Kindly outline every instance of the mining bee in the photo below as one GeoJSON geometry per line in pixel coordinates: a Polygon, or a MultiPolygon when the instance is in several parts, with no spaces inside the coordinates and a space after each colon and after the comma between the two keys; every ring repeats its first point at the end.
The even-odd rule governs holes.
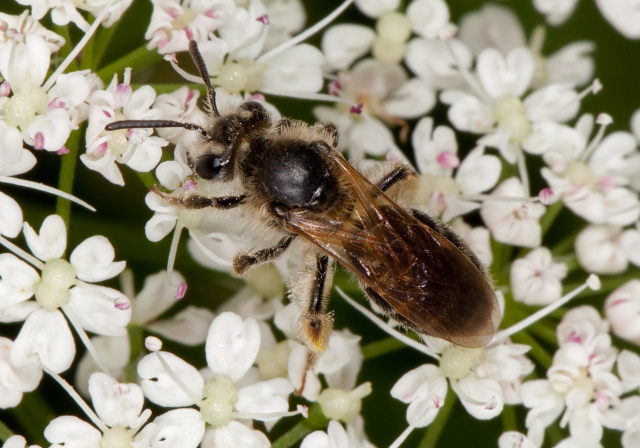
{"type": "MultiPolygon", "coordinates": [[[[276,245],[253,252],[236,254],[233,263],[234,272],[241,277],[255,266],[277,259],[293,246],[305,253],[306,264],[290,287],[292,299],[301,306],[300,333],[307,349],[306,373],[326,348],[333,321],[327,307],[336,261],[356,276],[367,297],[385,314],[406,328],[422,335],[432,335],[464,347],[475,348],[484,346],[491,340],[499,325],[501,314],[489,275],[474,253],[446,224],[418,210],[405,207],[417,188],[417,172],[398,162],[381,162],[376,170],[366,176],[349,164],[337,149],[338,133],[332,122],[312,125],[285,117],[275,121],[259,102],[246,101],[229,114],[221,115],[216,104],[216,94],[196,42],[191,40],[188,50],[207,88],[210,122],[205,126],[166,120],[113,122],[105,127],[109,131],[131,128],[182,127],[197,133],[197,143],[187,150],[192,171],[202,180],[214,183],[236,183],[241,190],[235,195],[211,197],[195,191],[181,191],[168,194],[153,190],[174,206],[189,209],[230,209],[242,207],[248,224],[277,235],[276,245]]],[[[298,392],[303,391],[305,374],[298,392]]]]}

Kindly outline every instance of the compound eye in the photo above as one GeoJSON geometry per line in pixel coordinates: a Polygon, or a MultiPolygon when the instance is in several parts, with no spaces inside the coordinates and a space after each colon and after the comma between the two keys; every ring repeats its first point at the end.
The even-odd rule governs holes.
{"type": "Polygon", "coordinates": [[[196,173],[200,178],[208,180],[216,176],[220,171],[222,167],[221,159],[214,155],[203,155],[198,158],[195,164],[195,169],[196,173]]]}

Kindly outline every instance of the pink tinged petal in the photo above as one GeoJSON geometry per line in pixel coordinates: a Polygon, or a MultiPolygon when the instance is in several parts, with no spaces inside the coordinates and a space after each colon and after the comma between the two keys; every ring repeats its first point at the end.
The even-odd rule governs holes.
{"type": "Polygon", "coordinates": [[[557,200],[557,196],[553,189],[551,188],[544,188],[539,192],[538,197],[543,205],[549,205],[557,200]]]}
{"type": "Polygon", "coordinates": [[[199,345],[205,342],[209,328],[215,316],[213,312],[205,308],[189,306],[169,319],[157,321],[147,324],[146,328],[153,333],[159,334],[162,337],[176,341],[184,345],[192,346],[199,345]]]}
{"type": "Polygon", "coordinates": [[[124,270],[126,261],[114,262],[115,254],[114,248],[106,237],[102,236],[94,236],[87,239],[77,246],[71,254],[70,259],[71,264],[76,268],[77,276],[80,279],[89,282],[99,282],[114,277],[124,270]]]}
{"type": "Polygon", "coordinates": [[[43,261],[60,258],[65,252],[67,241],[67,236],[66,227],[62,218],[58,215],[49,215],[43,222],[37,234],[26,222],[24,226],[24,235],[31,252],[37,257],[43,261]]]}
{"type": "MultiPolygon", "coordinates": [[[[158,359],[157,355],[153,353],[146,356],[139,362],[137,371],[141,379],[141,386],[147,398],[160,406],[169,407],[175,407],[190,406],[195,404],[172,379],[158,359]]],[[[201,398],[204,386],[204,380],[197,369],[176,356],[168,352],[158,352],[174,373],[196,397],[201,398]]]]}
{"type": "Polygon", "coordinates": [[[5,308],[27,300],[33,296],[33,286],[40,278],[38,272],[29,265],[12,254],[8,253],[4,253],[0,255],[0,308],[5,308]]]}
{"type": "Polygon", "coordinates": [[[446,169],[450,169],[457,168],[460,163],[460,161],[457,155],[453,153],[447,151],[443,151],[437,156],[436,160],[442,167],[446,169]]]}
{"type": "Polygon", "coordinates": [[[141,413],[144,402],[144,396],[141,388],[136,384],[129,384],[119,383],[111,377],[101,372],[97,372],[92,374],[89,380],[89,389],[94,409],[100,418],[107,426],[112,427],[118,425],[125,427],[134,427],[139,423],[138,419],[141,413]]]}
{"type": "Polygon", "coordinates": [[[44,115],[37,115],[33,121],[27,126],[27,134],[34,142],[34,146],[36,145],[35,141],[39,139],[40,148],[49,151],[57,151],[63,147],[67,141],[72,130],[78,127],[71,122],[68,111],[61,109],[52,109],[44,115]],[[39,133],[42,137],[40,140],[38,137],[39,133]]]}
{"type": "Polygon", "coordinates": [[[621,230],[618,226],[598,225],[591,225],[579,233],[575,241],[575,249],[578,260],[581,266],[589,272],[599,274],[615,274],[623,272],[627,269],[628,261],[623,249],[619,245],[621,230]]]}
{"type": "Polygon", "coordinates": [[[199,411],[192,409],[175,409],[167,412],[154,419],[152,423],[145,426],[135,438],[133,445],[136,446],[138,442],[143,440],[147,442],[150,448],[180,447],[185,448],[196,448],[201,442],[205,433],[205,424],[200,415],[199,411]]]}
{"type": "Polygon", "coordinates": [[[55,419],[45,428],[44,435],[48,441],[56,446],[95,448],[100,448],[101,444],[102,434],[98,429],[74,416],[63,416],[55,419]]]}
{"type": "Polygon", "coordinates": [[[511,268],[511,283],[514,299],[529,305],[546,305],[560,298],[562,294],[562,280],[567,276],[567,266],[563,263],[554,263],[552,259],[551,252],[545,247],[541,247],[534,250],[522,258],[514,261],[511,268]]]}
{"type": "Polygon", "coordinates": [[[640,280],[634,279],[625,283],[610,294],[605,301],[604,309],[607,320],[611,323],[612,331],[616,336],[640,345],[640,280]]]}
{"type": "Polygon", "coordinates": [[[0,82],[0,98],[3,97],[7,97],[10,95],[11,91],[11,89],[9,83],[5,81],[4,80],[1,84],[0,82]]]}
{"type": "Polygon", "coordinates": [[[198,187],[196,182],[194,181],[188,181],[186,182],[185,182],[182,188],[186,191],[197,190],[198,190],[198,187]]]}
{"type": "Polygon", "coordinates": [[[602,14],[616,30],[629,39],[637,39],[640,35],[640,10],[637,5],[637,2],[625,0],[597,0],[596,2],[602,14]]]}
{"type": "Polygon", "coordinates": [[[127,310],[131,308],[131,303],[128,298],[121,296],[123,297],[117,297],[114,301],[114,307],[118,310],[127,310]]]}
{"type": "Polygon", "coordinates": [[[108,336],[123,336],[127,334],[126,328],[131,319],[131,309],[119,309],[114,305],[115,299],[122,298],[122,293],[114,289],[104,287],[95,285],[79,285],[70,289],[70,298],[67,304],[62,308],[67,313],[72,313],[75,318],[85,330],[98,334],[108,336]]]}
{"type": "Polygon", "coordinates": [[[209,447],[240,447],[263,448],[268,448],[272,445],[265,434],[260,431],[252,429],[245,425],[237,421],[232,421],[222,428],[211,429],[206,432],[202,445],[209,447]]]}
{"type": "Polygon", "coordinates": [[[116,88],[114,98],[114,108],[117,109],[129,104],[131,100],[133,93],[131,86],[127,84],[119,84],[116,88]]]}
{"type": "MultiPolygon", "coordinates": [[[[329,27],[323,35],[321,47],[329,65],[336,69],[340,70],[345,69],[352,65],[356,60],[367,53],[373,43],[375,37],[375,33],[372,28],[361,25],[349,24],[340,24],[329,27]]],[[[331,93],[331,86],[329,90],[331,93]]]]}
{"type": "Polygon", "coordinates": [[[482,85],[490,96],[495,99],[498,99],[508,95],[519,97],[525,92],[530,85],[532,80],[535,66],[533,58],[530,51],[522,47],[511,51],[505,58],[495,49],[486,49],[478,56],[477,65],[477,75],[482,85]]]}
{"type": "Polygon", "coordinates": [[[44,142],[44,134],[41,132],[36,132],[35,136],[34,137],[34,144],[33,142],[34,149],[39,150],[43,150],[45,145],[44,142]]]}
{"type": "Polygon", "coordinates": [[[69,327],[61,312],[57,311],[46,311],[40,308],[29,315],[15,341],[11,351],[11,359],[14,364],[20,366],[36,363],[32,355],[38,354],[39,362],[56,373],[61,373],[69,368],[75,356],[75,344],[69,327]]]}
{"type": "Polygon", "coordinates": [[[208,367],[216,374],[226,373],[235,381],[241,378],[248,370],[254,362],[260,346],[261,337],[258,323],[252,318],[244,320],[239,316],[230,312],[225,312],[216,317],[212,323],[207,337],[205,349],[208,367]]]}
{"type": "Polygon", "coordinates": [[[23,217],[21,208],[14,199],[1,192],[0,193],[0,234],[1,234],[10,238],[14,238],[19,234],[23,224],[23,217]]]}
{"type": "Polygon", "coordinates": [[[256,18],[256,20],[264,25],[268,25],[270,24],[269,20],[269,16],[267,14],[263,14],[256,18]]]}
{"type": "MultiPolygon", "coordinates": [[[[256,413],[279,413],[288,411],[288,397],[294,391],[294,387],[290,381],[283,378],[275,378],[270,380],[257,383],[244,387],[238,391],[238,401],[234,406],[239,412],[256,413]]],[[[256,420],[263,420],[259,418],[256,420]]]]}

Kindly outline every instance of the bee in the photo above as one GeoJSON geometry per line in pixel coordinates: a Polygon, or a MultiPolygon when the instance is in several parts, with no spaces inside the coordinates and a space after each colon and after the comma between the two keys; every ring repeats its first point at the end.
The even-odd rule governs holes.
{"type": "Polygon", "coordinates": [[[307,372],[326,349],[334,320],[326,307],[337,262],[357,278],[364,293],[385,315],[418,334],[435,336],[464,347],[475,348],[486,345],[497,330],[501,318],[499,306],[487,270],[459,236],[444,223],[418,210],[403,206],[417,189],[417,173],[402,163],[382,162],[379,169],[366,176],[351,165],[337,149],[339,136],[335,124],[321,122],[314,125],[286,118],[274,120],[260,102],[244,102],[232,112],[221,115],[216,104],[216,93],[195,41],[190,41],[189,52],[206,86],[211,121],[205,126],[166,120],[113,122],[105,127],[109,131],[132,128],[182,127],[197,133],[197,143],[187,151],[193,173],[203,181],[225,183],[236,182],[241,190],[237,195],[210,197],[195,191],[180,191],[168,194],[153,190],[172,205],[189,209],[215,209],[226,210],[242,207],[247,223],[278,235],[277,244],[249,253],[236,254],[233,261],[234,274],[242,276],[255,266],[276,260],[295,245],[305,253],[306,265],[290,287],[292,299],[301,306],[300,335],[307,349],[306,369],[298,393],[302,392],[307,372]]]}

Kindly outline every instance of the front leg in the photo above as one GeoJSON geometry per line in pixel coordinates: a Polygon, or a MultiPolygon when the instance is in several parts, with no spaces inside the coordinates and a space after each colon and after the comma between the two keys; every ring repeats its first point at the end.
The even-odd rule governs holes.
{"type": "Polygon", "coordinates": [[[234,257],[233,266],[235,273],[240,276],[244,275],[249,269],[259,264],[275,260],[281,256],[289,247],[296,237],[298,235],[290,235],[292,236],[283,237],[276,246],[260,250],[252,254],[239,254],[234,257]]]}
{"type": "Polygon", "coordinates": [[[247,195],[217,197],[208,197],[196,194],[192,194],[187,196],[174,196],[161,192],[157,186],[155,186],[150,190],[165,200],[170,204],[192,210],[197,210],[209,207],[220,209],[230,209],[239,206],[246,199],[247,195]]]}
{"type": "Polygon", "coordinates": [[[315,269],[305,268],[292,286],[292,294],[303,310],[298,322],[301,336],[307,350],[307,357],[300,386],[295,393],[301,395],[305,386],[307,372],[313,367],[322,353],[326,350],[333,325],[333,319],[330,313],[326,313],[329,295],[335,270],[335,266],[328,256],[318,252],[315,256],[315,269]]]}

